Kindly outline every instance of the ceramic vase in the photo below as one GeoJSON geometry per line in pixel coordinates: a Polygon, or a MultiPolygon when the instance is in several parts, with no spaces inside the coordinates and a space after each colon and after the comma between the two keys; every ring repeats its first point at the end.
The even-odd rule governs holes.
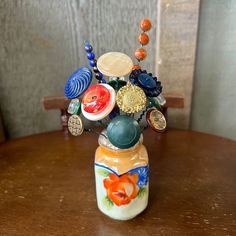
{"type": "Polygon", "coordinates": [[[97,205],[101,212],[114,219],[121,220],[128,220],[133,218],[143,211],[147,207],[149,190],[149,173],[148,156],[146,148],[142,143],[142,136],[136,145],[128,149],[120,149],[113,146],[103,134],[99,138],[99,146],[96,151],[95,158],[95,173],[96,187],[97,205]]]}

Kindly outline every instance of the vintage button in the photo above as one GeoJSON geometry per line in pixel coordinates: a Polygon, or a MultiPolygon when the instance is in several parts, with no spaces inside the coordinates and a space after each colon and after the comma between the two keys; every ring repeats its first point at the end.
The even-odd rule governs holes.
{"type": "Polygon", "coordinates": [[[166,104],[166,100],[164,96],[162,94],[158,94],[160,95],[156,97],[158,98],[156,98],[160,105],[163,106],[166,104]]]}
{"type": "Polygon", "coordinates": [[[125,54],[118,52],[111,52],[104,54],[98,58],[97,62],[97,66],[100,72],[105,75],[111,77],[121,77],[126,75],[131,72],[132,69],[133,63],[130,57],[125,54]]]}
{"type": "Polygon", "coordinates": [[[85,67],[81,67],[72,74],[68,79],[65,86],[65,96],[69,98],[69,99],[73,99],[79,97],[89,86],[92,80],[92,71],[85,67]]]}
{"type": "Polygon", "coordinates": [[[79,99],[72,99],[68,107],[68,113],[73,115],[74,114],[79,114],[80,112],[81,103],[79,99]]]}
{"type": "Polygon", "coordinates": [[[121,149],[126,149],[131,147],[135,145],[139,140],[141,134],[141,130],[137,121],[131,117],[124,115],[119,115],[121,116],[116,116],[109,124],[107,128],[107,135],[110,142],[115,146],[121,149]]]}
{"type": "Polygon", "coordinates": [[[166,128],[166,120],[164,116],[161,112],[156,109],[151,109],[147,112],[146,117],[146,119],[148,123],[153,130],[157,132],[164,132],[166,128]]]}
{"type": "Polygon", "coordinates": [[[114,88],[114,89],[118,91],[119,89],[127,84],[127,82],[123,80],[112,80],[107,83],[114,88]]]}
{"type": "Polygon", "coordinates": [[[146,98],[145,94],[142,89],[137,86],[136,86],[129,83],[128,84],[120,89],[117,93],[116,99],[118,107],[123,111],[127,113],[133,113],[141,111],[145,106],[146,104],[146,98]]]}
{"type": "Polygon", "coordinates": [[[109,94],[110,92],[110,97],[108,102],[104,108],[100,111],[96,113],[90,113],[85,111],[83,103],[82,102],[81,109],[81,110],[85,118],[89,119],[87,120],[95,121],[100,120],[104,118],[109,115],[109,114],[113,109],[115,105],[115,98],[116,94],[115,91],[110,85],[101,83],[99,86],[104,86],[107,90],[108,88],[109,94]]]}
{"type": "Polygon", "coordinates": [[[149,41],[149,36],[145,33],[141,33],[138,38],[139,41],[141,45],[147,45],[149,41]]]}
{"type": "Polygon", "coordinates": [[[147,89],[155,89],[156,87],[156,80],[153,79],[153,77],[145,73],[142,73],[138,75],[138,80],[142,87],[146,88],[147,89]]]}
{"type": "Polygon", "coordinates": [[[135,85],[141,87],[146,95],[146,96],[151,97],[157,97],[162,91],[162,86],[160,81],[158,81],[156,77],[152,76],[152,73],[147,73],[147,71],[143,70],[133,70],[131,74],[130,72],[129,78],[130,82],[135,85]]]}
{"type": "Polygon", "coordinates": [[[148,19],[144,19],[142,20],[141,20],[140,24],[140,28],[144,31],[149,31],[151,28],[151,21],[148,19]]]}
{"type": "Polygon", "coordinates": [[[146,50],[143,48],[138,48],[137,50],[136,48],[135,55],[136,59],[140,61],[145,59],[147,55],[146,50]]]}
{"type": "Polygon", "coordinates": [[[156,109],[161,110],[162,109],[160,104],[158,100],[157,101],[156,97],[148,97],[149,102],[151,107],[155,107],[156,109]]]}
{"type": "Polygon", "coordinates": [[[81,116],[76,115],[72,115],[72,117],[71,115],[68,121],[68,128],[71,134],[75,136],[81,135],[83,133],[84,127],[82,120],[80,117],[81,116]]]}
{"type": "Polygon", "coordinates": [[[96,113],[102,111],[107,105],[109,101],[110,97],[110,93],[108,89],[106,87],[99,84],[91,86],[85,93],[82,102],[84,110],[89,113],[96,113]]]}

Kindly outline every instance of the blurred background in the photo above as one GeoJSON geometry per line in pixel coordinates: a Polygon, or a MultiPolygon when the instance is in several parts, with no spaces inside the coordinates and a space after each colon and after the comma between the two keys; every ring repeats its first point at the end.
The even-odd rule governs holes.
{"type": "Polygon", "coordinates": [[[145,1],[139,0],[60,0],[0,0],[0,137],[14,138],[54,130],[61,129],[59,110],[44,111],[42,104],[43,96],[63,95],[65,82],[70,74],[79,67],[88,65],[84,49],[84,40],[89,40],[94,47],[94,51],[97,56],[110,51],[118,51],[126,53],[134,59],[134,51],[139,45],[137,39],[140,32],[139,23],[142,18],[150,18],[153,26],[149,33],[150,41],[146,48],[148,55],[142,66],[148,71],[158,75],[163,85],[165,93],[183,97],[185,104],[184,109],[169,109],[169,126],[178,128],[189,129],[214,134],[236,140],[236,5],[236,1],[230,0],[149,0],[145,1]]]}

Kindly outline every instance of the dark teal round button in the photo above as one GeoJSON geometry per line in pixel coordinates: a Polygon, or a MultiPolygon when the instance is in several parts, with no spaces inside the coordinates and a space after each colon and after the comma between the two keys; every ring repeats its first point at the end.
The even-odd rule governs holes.
{"type": "Polygon", "coordinates": [[[137,121],[131,117],[125,115],[122,115],[115,117],[109,124],[107,128],[107,135],[110,142],[115,146],[121,149],[127,149],[135,145],[139,140],[141,134],[141,130],[137,121]]]}
{"type": "Polygon", "coordinates": [[[138,75],[138,80],[141,86],[147,89],[155,89],[156,87],[156,82],[153,78],[153,77],[145,73],[142,73],[138,75]]]}

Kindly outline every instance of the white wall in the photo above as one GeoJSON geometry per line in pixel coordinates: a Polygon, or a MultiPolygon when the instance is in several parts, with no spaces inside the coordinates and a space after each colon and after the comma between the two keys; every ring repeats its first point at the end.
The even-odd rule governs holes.
{"type": "Polygon", "coordinates": [[[193,94],[192,111],[191,128],[195,130],[214,134],[234,139],[236,139],[236,1],[230,0],[202,0],[200,10],[199,29],[197,55],[195,73],[194,90],[193,94]]]}

